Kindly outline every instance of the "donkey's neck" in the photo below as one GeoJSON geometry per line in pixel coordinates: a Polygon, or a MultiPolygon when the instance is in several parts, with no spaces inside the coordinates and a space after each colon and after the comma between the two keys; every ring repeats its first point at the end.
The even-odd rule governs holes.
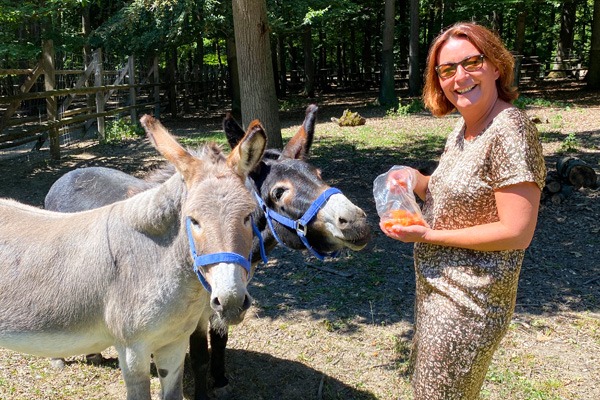
{"type": "Polygon", "coordinates": [[[129,199],[114,205],[117,207],[123,207],[123,217],[127,219],[134,229],[152,236],[163,235],[174,226],[178,225],[173,223],[178,219],[181,213],[182,204],[186,196],[187,190],[180,174],[177,173],[170,177],[167,181],[156,187],[136,195],[129,199]]]}

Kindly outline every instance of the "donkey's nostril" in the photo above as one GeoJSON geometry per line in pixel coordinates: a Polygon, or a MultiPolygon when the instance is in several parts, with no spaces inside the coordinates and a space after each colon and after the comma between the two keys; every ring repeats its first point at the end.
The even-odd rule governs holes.
{"type": "Polygon", "coordinates": [[[249,295],[245,295],[244,301],[242,307],[242,311],[245,311],[249,309],[252,303],[252,299],[249,295]]]}
{"type": "Polygon", "coordinates": [[[220,301],[219,301],[218,297],[215,297],[211,299],[211,307],[214,311],[219,312],[219,313],[223,311],[223,306],[222,306],[220,301]]]}
{"type": "Polygon", "coordinates": [[[348,220],[344,218],[339,218],[338,220],[339,224],[343,226],[343,225],[347,225],[348,224],[348,220]]]}

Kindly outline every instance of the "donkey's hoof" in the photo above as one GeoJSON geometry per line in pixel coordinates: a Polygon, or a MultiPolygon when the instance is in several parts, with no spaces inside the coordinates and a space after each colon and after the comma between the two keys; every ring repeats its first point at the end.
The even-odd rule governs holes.
{"type": "Polygon", "coordinates": [[[65,368],[65,360],[62,358],[51,358],[50,361],[51,367],[58,370],[61,370],[65,368]]]}
{"type": "Polygon", "coordinates": [[[93,365],[98,365],[102,364],[103,360],[103,358],[101,354],[99,353],[95,354],[90,354],[86,355],[86,362],[93,365]]]}

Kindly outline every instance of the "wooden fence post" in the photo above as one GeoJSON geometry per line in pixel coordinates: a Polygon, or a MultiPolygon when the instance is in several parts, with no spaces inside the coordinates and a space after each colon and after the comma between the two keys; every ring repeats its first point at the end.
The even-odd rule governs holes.
{"type": "MultiPolygon", "coordinates": [[[[45,91],[51,91],[55,89],[54,49],[53,48],[53,40],[43,40],[42,59],[44,74],[44,81],[45,91]]],[[[51,157],[56,160],[60,159],[60,149],[59,128],[56,126],[52,126],[49,130],[49,141],[51,157]]],[[[55,96],[46,97],[47,121],[51,124],[58,120],[57,104],[57,100],[55,96]]]]}
{"type": "MultiPolygon", "coordinates": [[[[136,105],[136,90],[134,86],[129,89],[129,105],[132,106],[130,113],[132,125],[137,123],[137,111],[135,107],[136,105]]],[[[128,63],[129,85],[135,85],[135,69],[134,56],[130,55],[128,59],[128,63]]]]}
{"type": "MultiPolygon", "coordinates": [[[[96,49],[93,54],[95,66],[95,86],[98,87],[103,86],[103,71],[102,52],[101,48],[96,49]]],[[[105,121],[104,116],[101,115],[97,117],[98,131],[98,135],[100,142],[105,142],[105,121]]],[[[98,91],[96,94],[96,111],[99,115],[104,112],[105,105],[104,100],[104,95],[102,91],[98,91]]]]}

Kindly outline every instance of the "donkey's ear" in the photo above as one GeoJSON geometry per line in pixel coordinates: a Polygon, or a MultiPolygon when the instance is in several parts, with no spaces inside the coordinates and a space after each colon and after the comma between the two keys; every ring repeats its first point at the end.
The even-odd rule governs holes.
{"type": "Polygon", "coordinates": [[[223,129],[226,135],[227,140],[231,149],[235,148],[235,147],[240,141],[244,136],[245,132],[235,120],[230,112],[227,112],[223,120],[223,129]]]}
{"type": "Polygon", "coordinates": [[[254,120],[250,124],[246,133],[235,148],[231,152],[227,160],[228,165],[239,175],[244,178],[248,176],[251,171],[256,167],[262,158],[266,147],[267,139],[265,131],[258,120],[254,120]]]}
{"type": "Polygon", "coordinates": [[[169,161],[170,161],[181,174],[186,182],[190,180],[194,173],[199,167],[200,160],[195,158],[178,143],[175,139],[161,123],[159,120],[149,115],[145,115],[140,118],[140,123],[144,128],[150,141],[157,150],[169,161]]]}
{"type": "Polygon", "coordinates": [[[318,106],[312,104],[307,107],[304,121],[298,132],[293,136],[283,149],[282,154],[285,156],[295,159],[306,159],[312,145],[313,140],[318,106]]]}

